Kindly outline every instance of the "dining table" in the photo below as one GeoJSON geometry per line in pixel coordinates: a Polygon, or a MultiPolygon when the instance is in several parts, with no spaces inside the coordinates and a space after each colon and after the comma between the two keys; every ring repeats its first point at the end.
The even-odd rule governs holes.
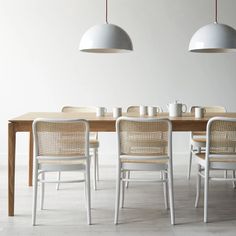
{"type": "MultiPolygon", "coordinates": [[[[95,113],[82,113],[74,112],[76,113],[52,112],[30,112],[19,116],[15,118],[9,119],[8,124],[8,216],[14,216],[15,188],[15,170],[16,148],[16,132],[29,132],[29,152],[28,185],[32,187],[33,160],[33,140],[32,125],[33,121],[37,118],[60,119],[86,119],[89,123],[90,131],[95,132],[116,132],[116,118],[113,118],[112,113],[107,113],[102,117],[97,117],[95,113]]],[[[156,115],[155,118],[165,118],[169,119],[172,123],[172,131],[177,132],[205,131],[207,124],[208,120],[213,117],[227,117],[236,118],[236,112],[218,113],[206,113],[202,119],[195,118],[193,113],[185,113],[180,117],[169,117],[168,113],[163,112],[156,115]]],[[[132,117],[139,117],[139,114],[131,113],[124,113],[121,115],[132,117]]],[[[149,117],[147,116],[141,116],[144,117],[149,117]]]]}

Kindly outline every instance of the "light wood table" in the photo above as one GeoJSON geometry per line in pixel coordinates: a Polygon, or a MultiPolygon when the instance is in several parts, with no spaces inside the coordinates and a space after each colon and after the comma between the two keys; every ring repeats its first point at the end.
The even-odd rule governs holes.
{"type": "MultiPolygon", "coordinates": [[[[30,113],[27,113],[23,115],[9,120],[8,127],[8,216],[14,216],[14,202],[15,180],[15,162],[16,132],[30,132],[29,151],[29,186],[32,186],[33,152],[33,145],[32,124],[33,120],[37,118],[53,118],[70,119],[81,118],[85,119],[89,121],[91,131],[102,132],[115,132],[115,120],[110,112],[104,117],[96,117],[95,114],[81,113],[73,113],[51,112],[34,112],[30,113]]],[[[167,113],[161,113],[156,117],[163,118],[168,118],[172,121],[173,131],[205,131],[207,122],[211,117],[217,116],[232,117],[236,118],[236,113],[210,113],[205,117],[201,119],[195,119],[189,112],[182,117],[174,118],[169,118],[167,113]]],[[[134,115],[128,115],[131,116],[136,116],[134,115]]]]}

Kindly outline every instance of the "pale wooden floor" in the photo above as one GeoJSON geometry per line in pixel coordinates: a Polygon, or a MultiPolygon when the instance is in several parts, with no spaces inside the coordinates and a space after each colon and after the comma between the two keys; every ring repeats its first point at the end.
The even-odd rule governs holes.
{"type": "MultiPolygon", "coordinates": [[[[149,183],[145,184],[139,183],[132,183],[126,194],[125,208],[121,210],[120,217],[120,223],[117,227],[113,223],[115,191],[115,167],[101,167],[101,180],[98,185],[99,191],[92,191],[92,219],[93,225],[89,226],[86,223],[86,211],[84,207],[84,201],[83,184],[71,184],[63,185],[60,191],[55,191],[55,185],[48,185],[46,192],[45,206],[46,210],[38,212],[37,222],[39,226],[31,227],[31,210],[32,188],[28,188],[26,184],[27,176],[27,168],[23,166],[17,168],[16,183],[16,200],[15,217],[7,217],[7,175],[6,166],[0,166],[0,236],[6,235],[10,236],[17,235],[54,235],[58,236],[63,235],[123,235],[175,235],[189,235],[193,236],[212,235],[236,235],[236,190],[233,189],[231,183],[222,183],[215,182],[210,185],[210,202],[209,207],[210,223],[206,224],[202,223],[203,217],[202,198],[199,209],[194,209],[195,185],[195,176],[188,182],[186,178],[186,166],[177,166],[174,171],[175,183],[176,226],[170,226],[169,212],[164,209],[162,186],[159,184],[149,183]]],[[[63,178],[71,177],[67,175],[63,178]]],[[[152,178],[153,174],[148,176],[152,178]]]]}

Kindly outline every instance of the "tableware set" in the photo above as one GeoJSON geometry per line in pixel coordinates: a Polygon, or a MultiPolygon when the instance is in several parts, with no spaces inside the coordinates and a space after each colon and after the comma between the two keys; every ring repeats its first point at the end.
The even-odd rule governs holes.
{"type": "MultiPolygon", "coordinates": [[[[183,114],[187,112],[187,105],[176,100],[175,102],[167,104],[168,114],[169,112],[169,117],[182,117],[183,114]]],[[[163,111],[159,108],[161,107],[140,105],[139,108],[139,116],[143,117],[145,116],[152,117],[157,116],[158,113],[163,111]]],[[[204,117],[205,111],[205,109],[204,108],[199,106],[195,108],[194,116],[196,119],[200,119],[204,117]]],[[[97,107],[96,112],[96,116],[99,117],[104,117],[107,112],[107,108],[103,107],[97,107]]],[[[115,118],[122,116],[122,108],[120,107],[114,107],[112,110],[112,116],[115,118]]]]}

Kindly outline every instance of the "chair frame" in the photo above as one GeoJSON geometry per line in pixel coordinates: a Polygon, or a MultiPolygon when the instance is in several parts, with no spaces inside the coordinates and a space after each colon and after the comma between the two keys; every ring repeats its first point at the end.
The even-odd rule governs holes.
{"type": "MultiPolygon", "coordinates": [[[[155,180],[151,180],[152,181],[163,183],[165,206],[168,210],[168,194],[169,196],[169,201],[171,217],[171,224],[175,224],[174,198],[173,185],[173,175],[172,152],[172,123],[168,119],[148,118],[138,118],[124,117],[120,117],[116,122],[116,129],[118,144],[117,172],[116,185],[115,215],[114,220],[114,224],[118,224],[119,212],[120,204],[123,209],[124,205],[125,182],[136,181],[143,181],[145,182],[150,180],[144,179],[134,179],[126,178],[125,172],[130,171],[160,171],[162,175],[162,179],[155,180]],[[154,160],[168,160],[168,164],[160,163],[151,164],[135,163],[122,163],[121,160],[123,158],[129,158],[131,161],[133,158],[137,159],[137,156],[133,155],[134,156],[126,155],[121,155],[120,133],[119,126],[121,121],[125,120],[137,122],[166,122],[168,125],[168,156],[158,156],[145,158],[145,160],[149,159],[154,160]],[[121,196],[121,205],[120,202],[120,194],[121,196]]],[[[143,160],[141,156],[139,160],[143,160]]]]}
{"type": "MultiPolygon", "coordinates": [[[[214,122],[217,121],[236,122],[236,118],[218,117],[214,117],[209,120],[207,126],[207,138],[206,147],[205,160],[201,160],[197,158],[198,165],[197,170],[198,170],[197,175],[197,191],[195,203],[195,206],[197,209],[199,202],[201,186],[201,178],[204,178],[204,222],[207,223],[208,221],[208,204],[209,196],[208,198],[209,192],[209,182],[210,180],[217,181],[233,181],[235,187],[235,183],[236,179],[235,176],[236,166],[236,162],[218,162],[210,161],[210,159],[216,157],[221,158],[229,156],[230,155],[224,154],[223,155],[217,154],[210,154],[210,141],[211,127],[214,122]],[[209,173],[210,171],[211,170],[233,170],[233,173],[232,178],[224,178],[210,177],[209,173]],[[204,170],[204,174],[202,173],[204,170]]],[[[236,157],[236,152],[232,155],[235,159],[236,157]]]]}
{"type": "MultiPolygon", "coordinates": [[[[206,135],[205,132],[191,132],[190,135],[190,145],[189,160],[188,167],[187,178],[189,181],[191,177],[192,159],[192,155],[195,153],[199,153],[203,151],[205,151],[206,147],[206,142],[201,142],[193,141],[194,136],[204,136],[206,135]],[[197,133],[199,134],[194,134],[197,133]]],[[[203,108],[208,110],[212,110],[215,112],[225,112],[227,111],[225,107],[221,106],[202,106],[203,108]]],[[[192,113],[194,113],[194,109],[200,106],[191,106],[189,111],[192,113]]],[[[225,177],[227,177],[227,173],[225,173],[225,177]]],[[[212,111],[209,111],[205,113],[208,113],[212,111]]]]}
{"type": "MultiPolygon", "coordinates": [[[[141,106],[133,105],[128,107],[127,108],[127,113],[135,113],[139,114],[139,107],[141,106]],[[135,111],[132,111],[133,110],[135,111]]],[[[163,111],[162,107],[158,106],[153,106],[156,107],[158,109],[157,113],[162,113],[163,111]]],[[[130,178],[131,174],[129,170],[127,173],[127,178],[130,178]]],[[[129,186],[129,181],[127,181],[126,184],[126,188],[130,187],[129,186]]]]}
{"type": "MultiPolygon", "coordinates": [[[[98,151],[98,147],[90,147],[90,151],[91,149],[93,154],[94,159],[93,166],[94,166],[93,171],[93,177],[94,183],[93,181],[94,190],[97,190],[97,181],[99,181],[99,168],[98,151]]],[[[74,110],[78,110],[81,112],[96,113],[96,107],[85,107],[67,106],[63,106],[61,111],[64,112],[79,112],[74,110]]],[[[98,140],[98,134],[97,132],[93,132],[91,133],[95,134],[95,139],[98,140]]],[[[62,179],[61,178],[61,172],[58,172],[58,180],[62,179]]],[[[56,186],[56,189],[59,190],[60,185],[59,182],[56,186]]]]}
{"type": "Polygon", "coordinates": [[[35,226],[36,224],[37,197],[38,189],[38,183],[42,184],[41,185],[41,202],[40,207],[42,211],[44,202],[45,183],[78,183],[85,182],[85,191],[87,211],[87,222],[90,226],[91,222],[91,204],[90,181],[90,166],[89,143],[89,124],[86,120],[82,119],[49,119],[39,118],[34,121],[32,125],[35,151],[34,156],[34,176],[33,194],[32,217],[32,225],[35,226]],[[36,126],[38,122],[57,123],[79,123],[77,122],[84,123],[86,129],[85,156],[81,157],[69,157],[47,156],[39,156],[38,140],[36,126]],[[45,180],[45,173],[50,172],[57,172],[60,171],[80,171],[84,172],[84,179],[80,179],[64,181],[59,180],[53,181],[49,181],[45,180]],[[82,164],[73,164],[66,166],[61,164],[59,165],[50,164],[50,168],[48,164],[46,168],[40,167],[39,160],[54,161],[68,161],[85,160],[85,165],[81,163],[82,164]],[[38,178],[41,174],[41,179],[38,178]]]}

